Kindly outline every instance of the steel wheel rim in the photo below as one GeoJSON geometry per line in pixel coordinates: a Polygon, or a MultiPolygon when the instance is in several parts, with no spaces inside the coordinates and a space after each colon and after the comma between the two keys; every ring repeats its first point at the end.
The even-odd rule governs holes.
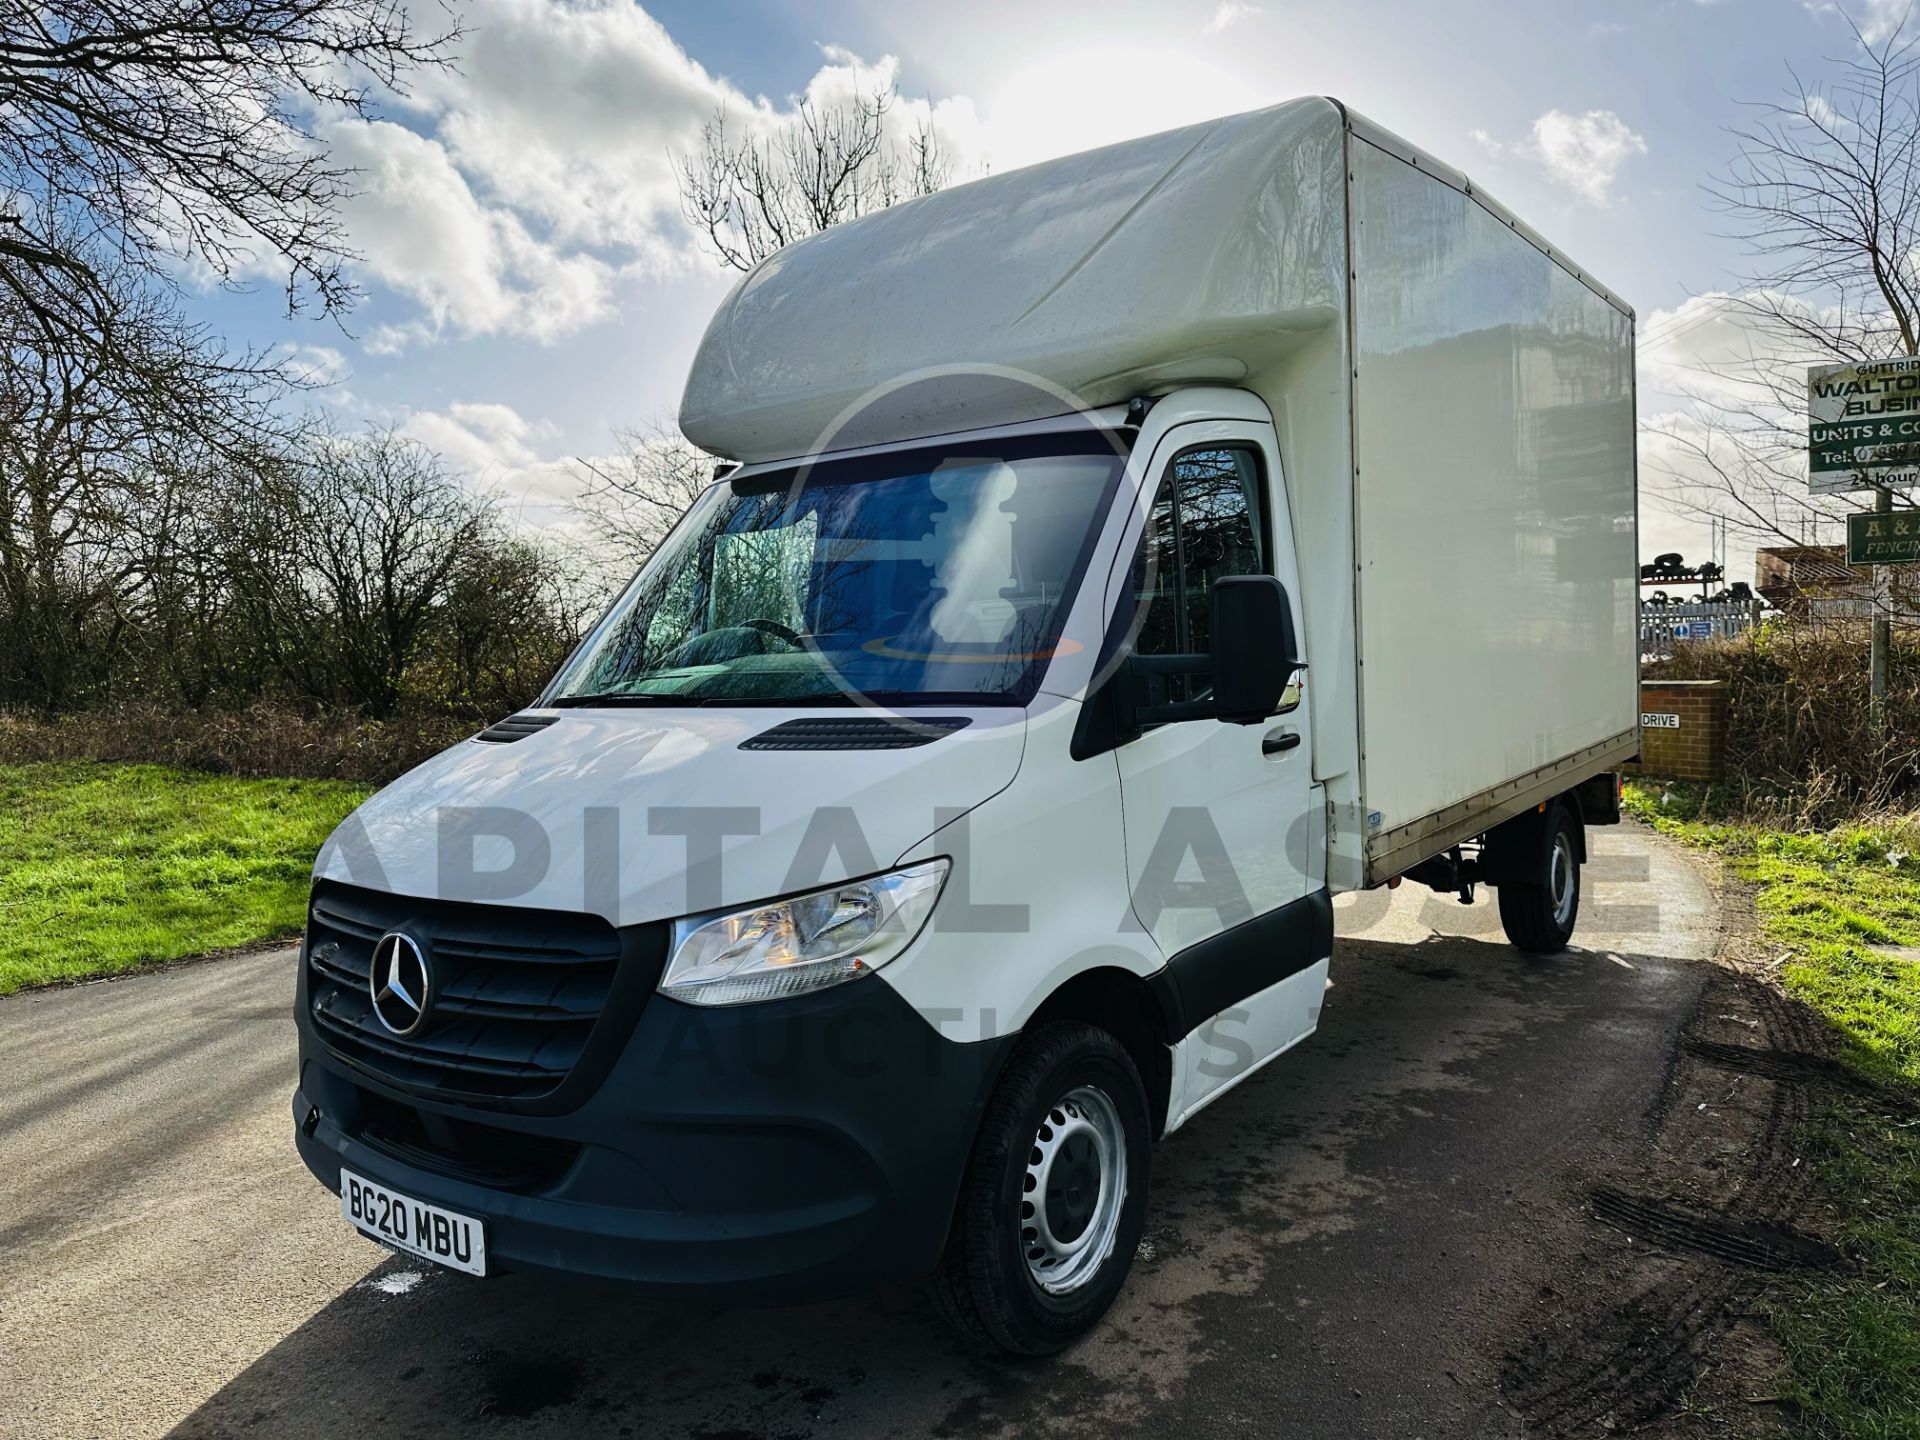
{"type": "Polygon", "coordinates": [[[1578,868],[1573,856],[1570,838],[1563,832],[1555,836],[1551,859],[1550,892],[1556,924],[1563,928],[1570,924],[1578,892],[1578,868]]]}
{"type": "Polygon", "coordinates": [[[1114,1251],[1126,1192],[1126,1139],[1118,1108],[1101,1089],[1080,1085],[1061,1097],[1043,1116],[1027,1158],[1018,1221],[1021,1250],[1034,1283],[1048,1295],[1063,1296],[1088,1283],[1114,1251]]]}

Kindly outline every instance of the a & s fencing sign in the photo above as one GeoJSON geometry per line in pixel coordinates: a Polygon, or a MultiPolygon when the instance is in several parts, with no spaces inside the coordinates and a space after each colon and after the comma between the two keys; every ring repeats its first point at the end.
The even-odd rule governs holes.
{"type": "Polygon", "coordinates": [[[1815,367],[1808,371],[1810,490],[1817,495],[1880,487],[1903,488],[1920,482],[1920,357],[1894,360],[1815,367]]]}

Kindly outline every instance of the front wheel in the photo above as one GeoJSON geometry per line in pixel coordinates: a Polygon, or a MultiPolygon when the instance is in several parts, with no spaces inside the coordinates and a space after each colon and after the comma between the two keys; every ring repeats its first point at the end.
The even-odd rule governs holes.
{"type": "Polygon", "coordinates": [[[963,1333],[1021,1355],[1048,1355],[1065,1348],[1100,1320],[1124,1284],[1143,1227],[1150,1171],[1148,1107],[1139,1074],[1124,1048],[1108,1033],[1080,1023],[1056,1023],[1027,1037],[1008,1065],[986,1109],[966,1171],[948,1246],[930,1287],[937,1307],[963,1333]]]}
{"type": "Polygon", "coordinates": [[[1577,820],[1564,804],[1554,805],[1541,839],[1546,843],[1531,856],[1526,881],[1504,883],[1496,887],[1501,921],[1508,939],[1523,952],[1552,955],[1565,949],[1573,933],[1579,912],[1581,868],[1577,820]]]}

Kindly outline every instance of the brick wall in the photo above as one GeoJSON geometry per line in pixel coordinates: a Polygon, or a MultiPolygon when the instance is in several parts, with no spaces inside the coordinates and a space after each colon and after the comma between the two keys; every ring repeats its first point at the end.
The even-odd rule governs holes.
{"type": "Polygon", "coordinates": [[[1640,703],[1643,721],[1639,764],[1623,767],[1629,772],[1663,778],[1715,781],[1724,776],[1728,694],[1728,683],[1723,680],[1642,682],[1640,703]],[[1678,728],[1664,728],[1647,722],[1654,716],[1676,716],[1678,728]]]}

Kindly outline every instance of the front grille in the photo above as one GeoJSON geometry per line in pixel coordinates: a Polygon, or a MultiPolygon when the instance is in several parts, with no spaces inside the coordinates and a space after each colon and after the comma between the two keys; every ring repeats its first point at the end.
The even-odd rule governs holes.
{"type": "MultiPolygon", "coordinates": [[[[635,931],[620,932],[598,917],[584,914],[411,898],[325,881],[316,885],[310,906],[307,945],[308,1009],[317,1034],[332,1050],[358,1067],[412,1090],[443,1097],[525,1102],[550,1096],[573,1076],[591,1047],[609,1048],[595,1036],[603,1021],[630,1020],[657,978],[660,959],[635,931]],[[426,1021],[418,1031],[401,1037],[385,1027],[374,1013],[370,981],[374,949],[382,935],[402,931],[420,945],[433,974],[426,1021]]],[[[607,1037],[615,1050],[624,1036],[607,1037]]]]}
{"type": "Polygon", "coordinates": [[[573,1165],[581,1150],[579,1143],[422,1111],[364,1089],[355,1090],[360,1114],[359,1140],[402,1163],[490,1189],[529,1192],[551,1187],[573,1165]]]}

